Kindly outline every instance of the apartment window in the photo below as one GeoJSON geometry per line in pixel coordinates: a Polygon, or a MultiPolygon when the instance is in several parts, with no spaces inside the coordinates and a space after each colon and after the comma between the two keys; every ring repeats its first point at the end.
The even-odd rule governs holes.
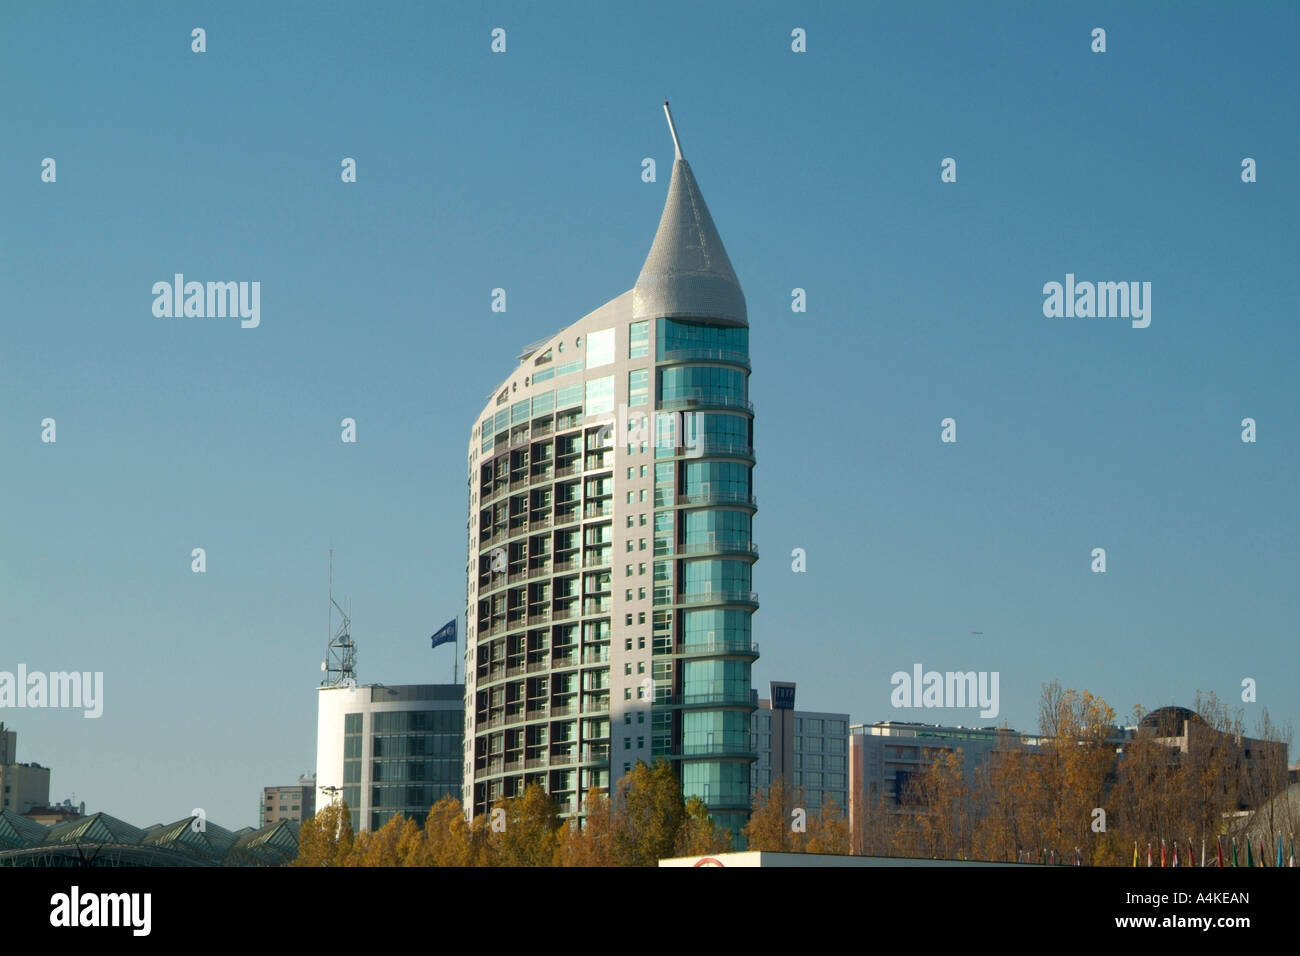
{"type": "Polygon", "coordinates": [[[630,528],[634,526],[634,519],[633,515],[628,514],[626,521],[626,526],[630,528]]]}
{"type": "Polygon", "coordinates": [[[645,663],[642,661],[637,663],[637,674],[645,674],[645,663]]]}
{"type": "Polygon", "coordinates": [[[646,563],[638,563],[638,574],[643,576],[646,572],[646,563]]]}
{"type": "Polygon", "coordinates": [[[631,601],[633,593],[631,589],[625,589],[625,601],[631,601]]]}
{"type": "Polygon", "coordinates": [[[625,750],[631,750],[631,737],[624,737],[625,750]]]}
{"type": "Polygon", "coordinates": [[[645,612],[638,612],[638,624],[642,624],[642,625],[646,623],[646,616],[645,612]]]}
{"type": "Polygon", "coordinates": [[[644,737],[637,737],[637,748],[640,749],[644,747],[644,737]]]}
{"type": "Polygon", "coordinates": [[[640,587],[637,589],[638,595],[638,599],[643,601],[646,597],[646,590],[644,587],[640,587]]]}
{"type": "Polygon", "coordinates": [[[630,553],[634,550],[634,542],[630,537],[626,542],[626,551],[630,553]]]}
{"type": "Polygon", "coordinates": [[[607,329],[590,333],[588,337],[586,366],[590,369],[609,364],[615,361],[615,329],[607,329]]]}
{"type": "Polygon", "coordinates": [[[624,688],[624,700],[631,700],[631,688],[624,688]]]}
{"type": "Polygon", "coordinates": [[[640,467],[639,477],[643,478],[647,478],[647,466],[643,464],[640,467]]]}
{"type": "Polygon", "coordinates": [[[624,762],[623,767],[623,771],[625,775],[630,772],[631,766],[630,762],[624,762]]]}
{"type": "Polygon", "coordinates": [[[626,711],[625,714],[625,725],[630,725],[632,721],[632,715],[630,711],[626,711]]]}
{"type": "Polygon", "coordinates": [[[638,649],[645,649],[645,640],[646,640],[644,636],[640,636],[638,639],[638,649]]]}
{"type": "Polygon", "coordinates": [[[639,516],[639,525],[644,527],[647,523],[647,519],[645,513],[641,513],[639,516]]]}
{"type": "Polygon", "coordinates": [[[634,407],[648,404],[648,369],[631,370],[628,374],[628,407],[634,407]]]}
{"type": "Polygon", "coordinates": [[[632,638],[625,638],[625,650],[629,651],[632,650],[632,638]]]}
{"type": "Polygon", "coordinates": [[[626,662],[625,665],[625,672],[624,670],[625,675],[631,675],[632,671],[632,666],[630,662],[626,662]]]}
{"type": "Polygon", "coordinates": [[[639,492],[639,501],[643,503],[647,500],[646,495],[646,490],[642,488],[639,492]]]}
{"type": "Polygon", "coordinates": [[[644,711],[637,711],[637,724],[644,724],[644,715],[645,717],[644,711]]]}
{"type": "Polygon", "coordinates": [[[648,357],[649,345],[649,320],[629,324],[629,358],[648,357]]]}
{"type": "Polygon", "coordinates": [[[638,550],[642,550],[642,551],[646,549],[646,538],[638,538],[638,550]]]}
{"type": "Polygon", "coordinates": [[[629,613],[625,615],[625,626],[631,626],[632,620],[632,615],[633,614],[629,613]]]}
{"type": "Polygon", "coordinates": [[[627,491],[627,503],[633,503],[634,499],[634,491],[627,491]]]}
{"type": "Polygon", "coordinates": [[[637,687],[637,699],[644,699],[645,696],[644,691],[644,687],[637,687]]]}

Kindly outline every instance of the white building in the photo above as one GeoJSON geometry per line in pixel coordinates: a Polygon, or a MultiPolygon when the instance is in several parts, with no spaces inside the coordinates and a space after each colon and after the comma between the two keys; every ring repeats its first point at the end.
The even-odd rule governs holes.
{"type": "Polygon", "coordinates": [[[398,812],[422,825],[430,808],[445,795],[460,796],[464,706],[462,684],[406,685],[359,684],[318,687],[318,727],[315,807],[319,810],[337,799],[345,801],[352,813],[354,831],[378,829],[398,812]]]}

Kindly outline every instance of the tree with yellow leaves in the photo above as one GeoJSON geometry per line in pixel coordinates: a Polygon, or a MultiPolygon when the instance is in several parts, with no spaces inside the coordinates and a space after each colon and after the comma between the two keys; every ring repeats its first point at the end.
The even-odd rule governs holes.
{"type": "Polygon", "coordinates": [[[354,841],[351,814],[345,801],[330,804],[318,811],[315,816],[303,822],[299,831],[299,853],[292,865],[318,867],[341,866],[350,855],[354,841]]]}
{"type": "Polygon", "coordinates": [[[733,850],[731,832],[723,829],[709,816],[707,807],[699,797],[693,795],[685,802],[684,815],[675,840],[675,855],[680,856],[708,856],[733,850]]]}
{"type": "Polygon", "coordinates": [[[795,823],[800,817],[806,819],[806,809],[803,805],[802,792],[796,795],[791,794],[783,776],[779,776],[766,788],[755,788],[750,819],[742,831],[748,849],[752,851],[785,852],[803,852],[806,836],[806,828],[795,829],[795,823]],[[796,816],[796,810],[805,812],[796,816]]]}
{"type": "Polygon", "coordinates": [[[618,865],[614,843],[614,821],[609,797],[599,788],[594,786],[588,791],[585,802],[585,820],[573,819],[562,824],[557,835],[556,865],[571,867],[605,867],[618,865]]]}
{"type": "Polygon", "coordinates": [[[494,865],[513,867],[549,866],[554,864],[559,820],[556,804],[549,794],[538,783],[529,783],[521,795],[511,800],[499,799],[492,811],[505,810],[505,827],[500,830],[492,829],[489,836],[489,845],[493,851],[494,865]]]}

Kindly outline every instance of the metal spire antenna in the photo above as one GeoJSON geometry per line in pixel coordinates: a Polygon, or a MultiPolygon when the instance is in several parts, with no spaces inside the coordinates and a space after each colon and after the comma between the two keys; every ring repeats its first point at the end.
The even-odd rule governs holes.
{"type": "Polygon", "coordinates": [[[677,132],[669,106],[669,102],[665,100],[664,105],[664,109],[675,147],[675,157],[678,161],[684,159],[677,132]]]}
{"type": "Polygon", "coordinates": [[[331,547],[330,552],[329,592],[329,620],[327,654],[326,660],[322,661],[321,668],[326,674],[321,686],[356,685],[356,646],[350,635],[350,616],[332,597],[332,558],[333,552],[331,547]],[[342,619],[337,629],[333,628],[333,614],[336,609],[342,619]]]}

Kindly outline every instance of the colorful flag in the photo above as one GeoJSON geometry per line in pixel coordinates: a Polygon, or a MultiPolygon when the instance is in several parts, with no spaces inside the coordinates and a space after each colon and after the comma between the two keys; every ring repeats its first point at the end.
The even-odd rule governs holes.
{"type": "Polygon", "coordinates": [[[1220,835],[1216,835],[1216,845],[1217,865],[1220,869],[1224,867],[1224,858],[1220,835]]]}
{"type": "Polygon", "coordinates": [[[1135,869],[1138,865],[1139,855],[1138,846],[1137,842],[1135,840],[1132,865],[1135,869]]]}
{"type": "Polygon", "coordinates": [[[435,648],[443,643],[454,642],[458,641],[457,632],[457,618],[454,618],[433,634],[431,638],[431,648],[435,648]]]}
{"type": "Polygon", "coordinates": [[[1152,845],[1149,840],[1148,844],[1147,861],[1147,867],[1153,867],[1153,856],[1152,845]]]}
{"type": "Polygon", "coordinates": [[[1264,845],[1262,837],[1259,842],[1259,865],[1263,868],[1266,864],[1266,858],[1264,845]]]}
{"type": "Polygon", "coordinates": [[[1247,837],[1247,860],[1246,867],[1255,867],[1251,846],[1247,837]]]}
{"type": "Polygon", "coordinates": [[[1236,839],[1233,837],[1232,846],[1232,867],[1238,867],[1238,851],[1236,839]]]}
{"type": "Polygon", "coordinates": [[[1206,842],[1203,837],[1202,844],[1202,849],[1200,865],[1203,869],[1206,865],[1206,859],[1205,855],[1206,847],[1206,842]]]}
{"type": "Polygon", "coordinates": [[[1280,833],[1277,838],[1277,845],[1276,866],[1281,869],[1284,866],[1283,851],[1283,842],[1280,833]]]}
{"type": "Polygon", "coordinates": [[[1290,852],[1289,867],[1293,868],[1296,866],[1295,857],[1294,836],[1292,836],[1290,842],[1290,852]]]}
{"type": "Polygon", "coordinates": [[[1179,850],[1177,841],[1174,841],[1173,845],[1171,866],[1175,868],[1180,865],[1179,854],[1179,850]]]}
{"type": "Polygon", "coordinates": [[[1164,839],[1162,837],[1161,844],[1160,865],[1163,869],[1166,865],[1166,847],[1164,839]]]}

